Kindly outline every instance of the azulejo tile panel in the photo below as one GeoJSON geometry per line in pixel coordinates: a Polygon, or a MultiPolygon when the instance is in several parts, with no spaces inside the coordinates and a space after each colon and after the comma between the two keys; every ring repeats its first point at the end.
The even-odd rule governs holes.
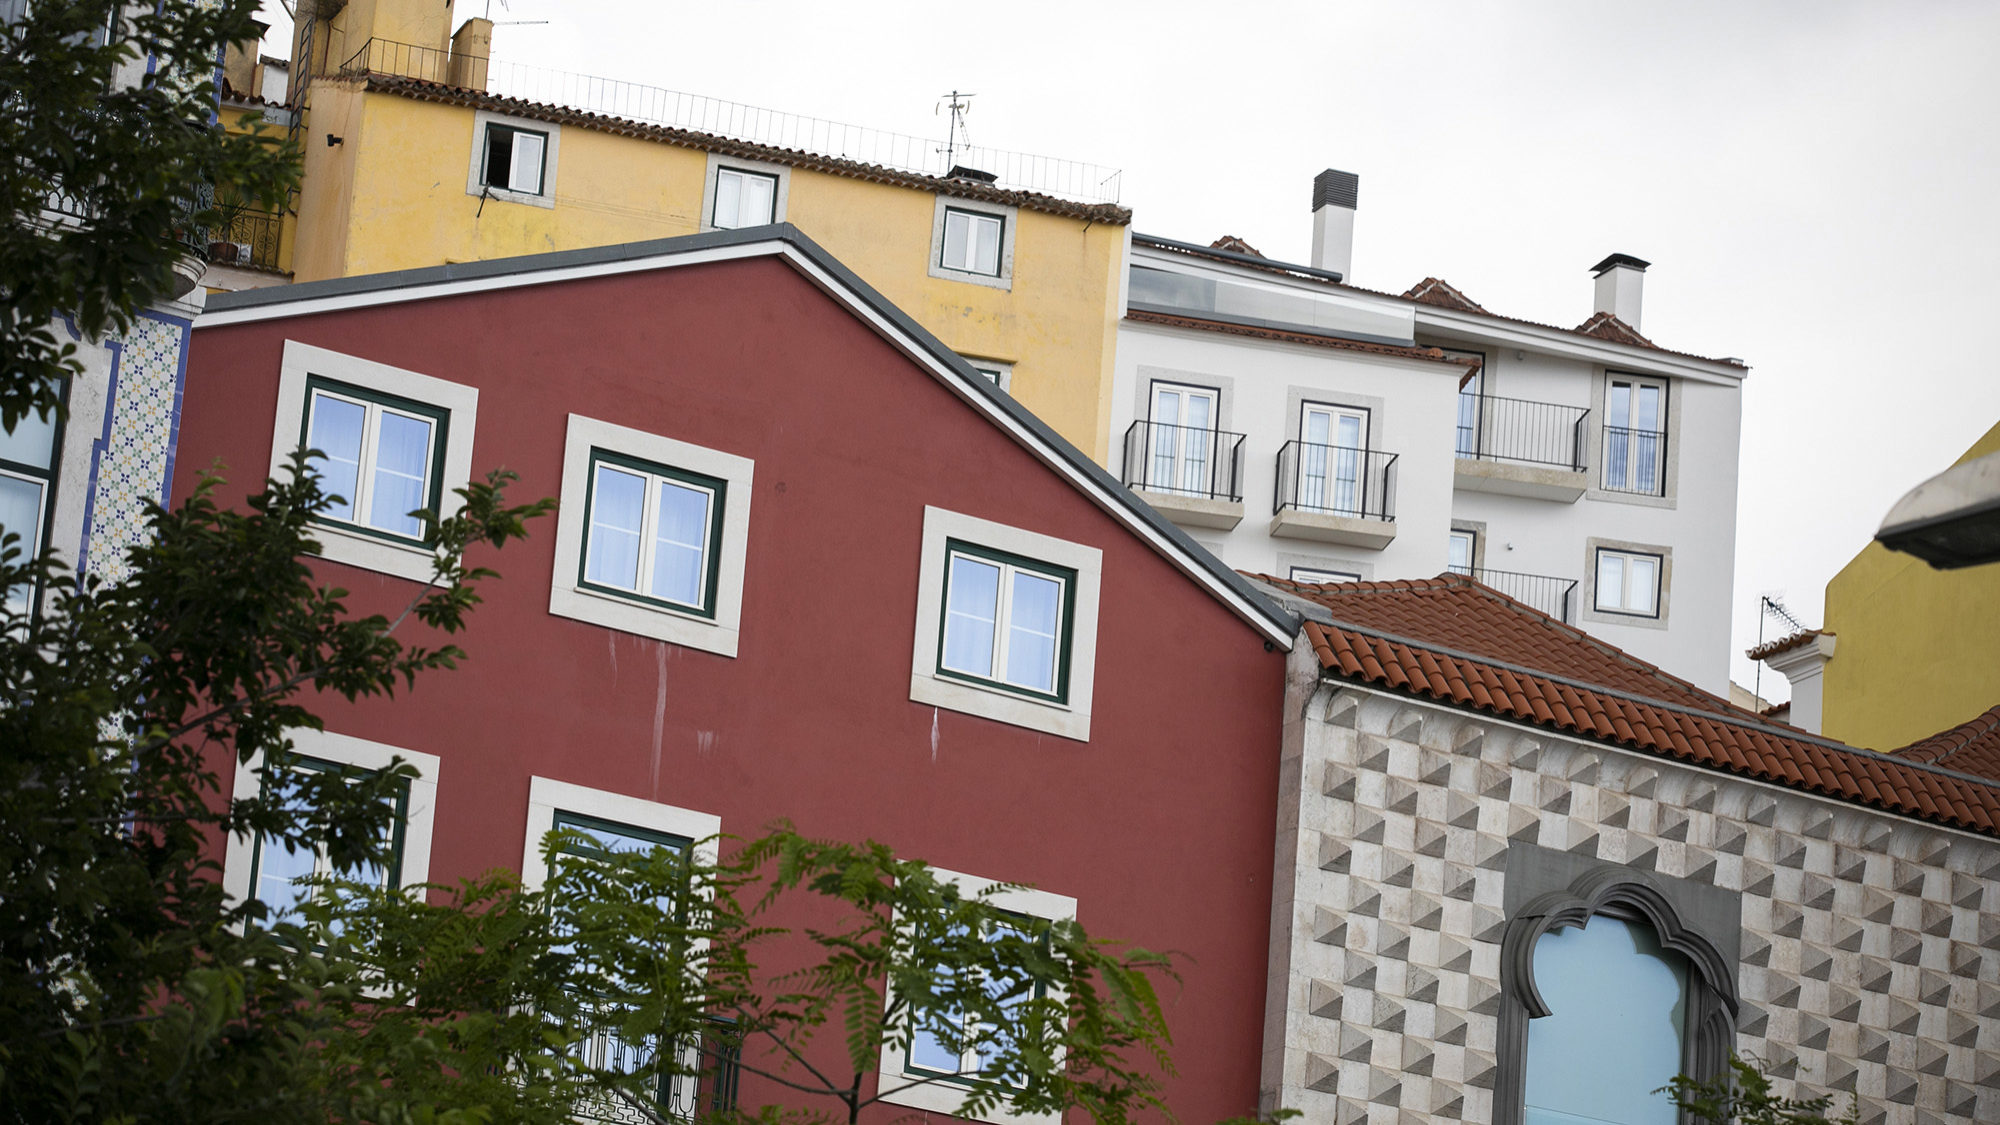
{"type": "Polygon", "coordinates": [[[145,537],[145,501],[166,502],[177,432],[189,324],[184,320],[146,313],[137,319],[116,350],[105,431],[94,452],[83,567],[86,574],[115,582],[128,576],[128,550],[145,537]]]}

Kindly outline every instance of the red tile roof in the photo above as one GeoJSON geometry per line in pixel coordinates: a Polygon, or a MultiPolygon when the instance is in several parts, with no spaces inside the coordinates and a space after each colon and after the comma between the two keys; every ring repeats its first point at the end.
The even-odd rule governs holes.
{"type": "Polygon", "coordinates": [[[1303,633],[1328,675],[1449,703],[1514,721],[1972,831],[2000,837],[2000,786],[1908,759],[1853,748],[1770,722],[1466,577],[1448,573],[1435,579],[1314,586],[1258,575],[1257,580],[1329,611],[1331,624],[1308,618],[1303,633]]]}
{"type": "Polygon", "coordinates": [[[1484,314],[1488,311],[1455,287],[1439,278],[1428,277],[1402,295],[1406,298],[1422,304],[1484,314]]]}
{"type": "Polygon", "coordinates": [[[1079,202],[1033,192],[1005,189],[974,181],[913,173],[858,161],[739,140],[703,132],[656,125],[558,105],[500,96],[417,78],[370,73],[363,80],[366,88],[427,102],[497,110],[514,116],[582,127],[608,133],[658,141],[741,158],[778,163],[831,174],[958,197],[1012,205],[1096,223],[1127,225],[1132,211],[1116,204],[1079,202]]]}
{"type": "Polygon", "coordinates": [[[1472,358],[1449,357],[1435,347],[1392,345],[1298,332],[1135,309],[1129,309],[1126,316],[1127,321],[1216,332],[1373,354],[1432,361],[1476,368],[1479,362],[1472,358]]]}
{"type": "Polygon", "coordinates": [[[1266,256],[1246,241],[1234,235],[1225,235],[1210,244],[1211,248],[1249,255],[1261,258],[1266,256]]]}
{"type": "Polygon", "coordinates": [[[1802,647],[1822,635],[1831,635],[1822,630],[1815,629],[1799,631],[1755,647],[1745,652],[1749,659],[1757,661],[1802,647]]]}
{"type": "Polygon", "coordinates": [[[1618,343],[1664,351],[1609,311],[1597,313],[1573,331],[1618,343]]]}
{"type": "Polygon", "coordinates": [[[1895,757],[1942,766],[1962,772],[2000,780],[2000,704],[1973,719],[1891,752],[1895,757]]]}

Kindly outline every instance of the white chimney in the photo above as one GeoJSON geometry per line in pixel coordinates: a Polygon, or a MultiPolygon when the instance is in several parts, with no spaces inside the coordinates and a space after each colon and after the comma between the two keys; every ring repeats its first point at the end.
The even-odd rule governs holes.
{"type": "Polygon", "coordinates": [[[1785,676],[1791,684],[1791,710],[1787,720],[1791,725],[1815,734],[1821,733],[1823,714],[1823,669],[1836,650],[1836,634],[1813,630],[1798,633],[1749,651],[1748,655],[1765,663],[1785,676]]]}
{"type": "Polygon", "coordinates": [[[1312,265],[1316,268],[1338,274],[1344,281],[1350,274],[1358,187],[1358,174],[1328,169],[1315,176],[1312,202],[1314,221],[1312,265]]]}
{"type": "Polygon", "coordinates": [[[1639,331],[1642,301],[1643,276],[1650,263],[1629,255],[1613,253],[1592,268],[1595,275],[1594,313],[1610,312],[1634,331],[1639,331]]]}

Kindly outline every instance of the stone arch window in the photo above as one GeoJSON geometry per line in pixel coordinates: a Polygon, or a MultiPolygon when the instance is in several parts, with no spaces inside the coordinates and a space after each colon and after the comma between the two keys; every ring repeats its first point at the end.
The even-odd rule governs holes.
{"type": "Polygon", "coordinates": [[[1508,921],[1502,941],[1498,1079],[1495,1092],[1495,1125],[1672,1125],[1678,1118],[1663,1096],[1651,1092],[1679,1072],[1705,1079],[1723,1072],[1732,1049],[1739,1005],[1735,976],[1740,936],[1740,896],[1717,888],[1565,853],[1516,844],[1508,852],[1506,893],[1508,921]]]}

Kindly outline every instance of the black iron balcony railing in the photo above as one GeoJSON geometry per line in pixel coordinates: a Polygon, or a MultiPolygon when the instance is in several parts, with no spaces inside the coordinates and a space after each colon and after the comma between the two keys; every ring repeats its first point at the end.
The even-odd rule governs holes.
{"type": "Polygon", "coordinates": [[[1394,519],[1397,453],[1293,441],[1281,447],[1277,460],[1274,513],[1289,509],[1304,513],[1390,521],[1394,519]]]}
{"type": "Polygon", "coordinates": [[[1457,454],[1460,458],[1500,461],[1581,471],[1585,466],[1585,424],[1589,408],[1479,394],[1461,394],[1458,401],[1457,454]]]}
{"type": "MultiPolygon", "coordinates": [[[[682,1123],[728,1115],[735,1108],[740,1072],[740,1046],[731,1022],[715,1019],[697,1043],[679,1042],[667,1047],[682,1054],[682,1067],[699,1073],[662,1076],[650,1106],[658,1116],[682,1123]]],[[[609,1032],[599,1032],[578,1045],[583,1063],[596,1069],[629,1072],[649,1066],[661,1044],[654,1038],[630,1043],[609,1032]]],[[[577,1109],[577,1120],[616,1125],[649,1125],[654,1118],[612,1094],[577,1109]]]]}
{"type": "MultiPolygon", "coordinates": [[[[187,188],[173,200],[175,212],[171,228],[165,234],[174,242],[205,257],[209,235],[206,228],[198,225],[196,220],[215,205],[213,186],[198,183],[187,188]]],[[[96,223],[98,216],[95,203],[87,196],[58,183],[43,194],[39,219],[40,229],[51,233],[67,230],[88,229],[96,223]]]]}
{"type": "Polygon", "coordinates": [[[211,231],[206,255],[212,264],[231,265],[272,272],[279,271],[282,216],[269,212],[250,210],[230,210],[226,208],[223,225],[211,231]]]}
{"type": "Polygon", "coordinates": [[[1234,502],[1242,500],[1242,456],[1245,434],[1140,420],[1131,424],[1124,438],[1124,482],[1127,486],[1159,493],[1234,502]]]}
{"type": "Polygon", "coordinates": [[[1607,491],[1649,495],[1664,495],[1666,476],[1667,434],[1664,430],[1658,431],[1606,426],[1604,430],[1601,487],[1607,491]]]}
{"type": "Polygon", "coordinates": [[[1454,568],[1454,572],[1464,574],[1489,587],[1565,623],[1570,623],[1578,581],[1551,576],[1478,568],[1454,568]]]}

